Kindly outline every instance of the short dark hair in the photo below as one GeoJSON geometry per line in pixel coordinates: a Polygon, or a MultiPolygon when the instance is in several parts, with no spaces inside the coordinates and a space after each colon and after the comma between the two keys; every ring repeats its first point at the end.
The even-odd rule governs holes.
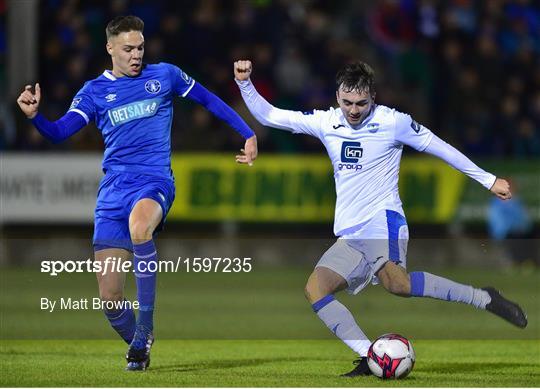
{"type": "Polygon", "coordinates": [[[375,84],[374,79],[375,73],[373,69],[365,62],[359,61],[347,64],[336,73],[336,92],[341,86],[345,92],[355,91],[359,92],[368,91],[370,95],[374,95],[375,91],[375,84]]]}
{"type": "Polygon", "coordinates": [[[136,16],[132,15],[126,16],[119,16],[115,18],[109,22],[106,28],[106,36],[108,41],[112,36],[116,36],[123,32],[138,31],[143,32],[144,28],[144,24],[143,20],[136,16]]]}

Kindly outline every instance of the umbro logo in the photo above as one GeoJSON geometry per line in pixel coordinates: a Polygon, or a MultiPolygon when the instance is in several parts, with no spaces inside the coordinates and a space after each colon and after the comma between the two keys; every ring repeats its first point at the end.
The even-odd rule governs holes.
{"type": "Polygon", "coordinates": [[[105,98],[107,102],[112,102],[116,100],[117,95],[112,93],[105,96],[105,98]]]}

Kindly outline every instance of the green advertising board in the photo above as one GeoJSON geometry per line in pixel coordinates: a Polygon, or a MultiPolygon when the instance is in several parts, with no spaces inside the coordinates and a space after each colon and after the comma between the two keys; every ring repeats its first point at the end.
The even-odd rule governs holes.
{"type": "MultiPolygon", "coordinates": [[[[493,173],[510,181],[514,199],[519,198],[525,206],[531,219],[538,223],[540,222],[540,160],[485,160],[476,162],[485,169],[493,173]]],[[[461,196],[461,199],[455,212],[455,219],[464,222],[483,222],[485,221],[489,203],[494,200],[492,196],[486,196],[484,188],[479,185],[476,185],[474,181],[469,180],[461,196]]]]}
{"type": "MultiPolygon", "coordinates": [[[[176,199],[169,215],[169,220],[215,221],[232,220],[256,222],[326,222],[334,220],[335,188],[331,163],[325,155],[262,155],[252,167],[235,164],[233,155],[211,154],[180,154],[172,156],[177,190],[176,199]]],[[[478,207],[480,203],[486,205],[490,198],[488,191],[470,179],[436,158],[423,157],[404,157],[401,164],[399,188],[409,222],[434,223],[445,223],[453,219],[465,207],[478,207]]],[[[527,203],[535,213],[540,207],[538,196],[538,183],[539,173],[538,164],[525,163],[528,168],[524,168],[521,164],[508,165],[502,170],[499,165],[486,163],[485,167],[491,171],[511,176],[519,174],[530,195],[536,187],[535,196],[528,196],[527,203]]]]}

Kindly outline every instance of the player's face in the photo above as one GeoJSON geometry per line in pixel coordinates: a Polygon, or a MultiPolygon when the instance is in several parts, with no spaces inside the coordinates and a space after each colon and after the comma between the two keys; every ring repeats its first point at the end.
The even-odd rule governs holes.
{"type": "Polygon", "coordinates": [[[364,91],[360,92],[356,91],[345,91],[341,86],[336,93],[337,101],[348,123],[352,126],[360,124],[368,115],[373,105],[373,98],[369,93],[369,91],[364,91]]]}
{"type": "Polygon", "coordinates": [[[123,32],[115,36],[111,37],[107,44],[107,50],[111,56],[113,65],[113,74],[117,77],[127,76],[132,77],[139,75],[141,71],[144,52],[144,37],[140,31],[130,31],[128,32],[123,32]]]}

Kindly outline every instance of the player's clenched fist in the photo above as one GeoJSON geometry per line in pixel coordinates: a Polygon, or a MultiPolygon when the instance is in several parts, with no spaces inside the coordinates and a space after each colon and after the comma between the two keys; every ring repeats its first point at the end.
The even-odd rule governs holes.
{"type": "Polygon", "coordinates": [[[252,66],[251,61],[247,60],[241,60],[234,62],[234,73],[236,80],[241,81],[248,80],[252,71],[252,66]]]}
{"type": "Polygon", "coordinates": [[[492,187],[491,187],[490,191],[494,194],[499,198],[504,200],[511,199],[512,196],[509,182],[507,180],[500,178],[496,178],[496,180],[492,187]]]}
{"type": "Polygon", "coordinates": [[[35,88],[35,93],[32,93],[32,85],[26,85],[24,91],[22,92],[17,100],[18,105],[23,112],[29,119],[33,119],[37,114],[40,101],[41,97],[41,92],[39,83],[36,83],[35,88]]]}

